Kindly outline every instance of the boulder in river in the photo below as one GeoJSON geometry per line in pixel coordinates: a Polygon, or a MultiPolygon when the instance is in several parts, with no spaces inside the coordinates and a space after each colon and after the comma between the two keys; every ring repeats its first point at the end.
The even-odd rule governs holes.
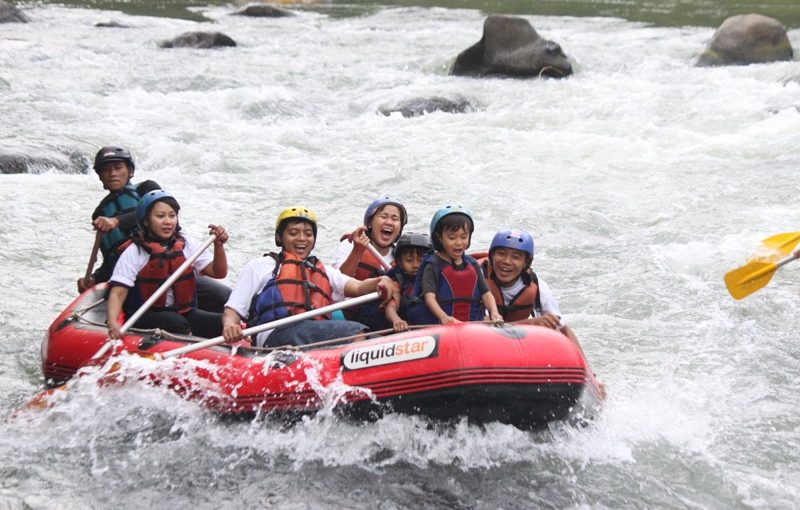
{"type": "Polygon", "coordinates": [[[21,23],[27,23],[29,20],[25,14],[15,6],[4,1],[0,0],[0,23],[12,23],[16,22],[21,23]]]}
{"type": "Polygon", "coordinates": [[[233,47],[237,46],[236,42],[228,36],[219,32],[199,32],[188,32],[180,35],[173,39],[161,42],[158,47],[165,48],[177,48],[182,47],[204,49],[219,47],[233,47]]]}
{"type": "Polygon", "coordinates": [[[248,5],[243,9],[234,13],[235,15],[239,15],[251,17],[269,17],[273,18],[280,17],[289,17],[295,15],[290,11],[267,4],[256,3],[248,5]]]}
{"type": "Polygon", "coordinates": [[[379,112],[385,116],[389,116],[393,113],[400,113],[404,117],[415,117],[438,111],[449,113],[464,113],[474,109],[474,105],[466,98],[459,96],[453,98],[435,97],[423,97],[406,100],[393,105],[384,105],[379,108],[379,112]]]}
{"type": "Polygon", "coordinates": [[[745,65],[750,64],[793,60],[793,50],[789,41],[785,27],[775,19],[757,14],[747,14],[729,17],[717,29],[704,53],[698,59],[697,66],[745,65]]]}
{"type": "Polygon", "coordinates": [[[26,173],[37,174],[53,170],[63,173],[87,173],[91,162],[87,156],[79,152],[61,152],[57,150],[44,150],[34,155],[21,151],[12,152],[0,151],[0,174],[19,174],[26,173]]]}
{"type": "Polygon", "coordinates": [[[452,75],[469,76],[504,75],[514,77],[537,77],[541,76],[560,77],[571,75],[573,71],[569,60],[558,43],[543,39],[527,20],[521,18],[495,15],[491,15],[485,20],[482,39],[458,55],[451,71],[452,75]]]}

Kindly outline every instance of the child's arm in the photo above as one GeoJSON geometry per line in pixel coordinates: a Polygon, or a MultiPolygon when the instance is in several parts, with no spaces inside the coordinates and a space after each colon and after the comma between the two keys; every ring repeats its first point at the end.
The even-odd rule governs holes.
{"type": "Polygon", "coordinates": [[[459,320],[451,316],[448,316],[441,308],[436,300],[436,297],[434,293],[424,293],[424,301],[426,305],[433,315],[443,324],[448,324],[461,322],[459,320]]]}
{"type": "Polygon", "coordinates": [[[399,332],[406,331],[409,329],[408,323],[399,316],[397,312],[397,308],[398,306],[396,300],[392,300],[386,305],[384,313],[387,320],[391,323],[393,328],[395,332],[399,332]]]}
{"type": "Polygon", "coordinates": [[[488,310],[489,314],[490,321],[496,324],[503,324],[503,318],[500,314],[497,308],[495,300],[491,292],[485,292],[481,297],[484,307],[488,310]]]}

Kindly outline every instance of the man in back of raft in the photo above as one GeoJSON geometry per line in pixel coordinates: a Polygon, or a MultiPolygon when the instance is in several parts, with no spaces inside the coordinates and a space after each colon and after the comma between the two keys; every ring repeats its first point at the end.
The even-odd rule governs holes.
{"type": "MultiPolygon", "coordinates": [[[[388,277],[383,276],[360,281],[343,274],[338,269],[324,265],[312,254],[317,234],[317,215],[302,205],[285,209],[278,216],[275,228],[275,243],[282,250],[278,253],[270,252],[263,257],[249,262],[243,268],[224,310],[222,321],[223,336],[228,343],[242,339],[241,321],[246,317],[249,327],[257,326],[341,301],[348,297],[356,297],[380,290],[383,304],[394,298],[399,300],[399,294],[388,277]]],[[[257,347],[289,345],[300,345],[357,335],[365,330],[366,326],[358,322],[343,320],[330,320],[326,315],[304,320],[259,333],[252,341],[257,347]]]]}

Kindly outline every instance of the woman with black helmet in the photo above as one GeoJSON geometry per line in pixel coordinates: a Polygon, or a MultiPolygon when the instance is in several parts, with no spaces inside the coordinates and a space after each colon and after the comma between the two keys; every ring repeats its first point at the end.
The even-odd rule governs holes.
{"type": "MultiPolygon", "coordinates": [[[[180,266],[200,248],[200,243],[181,233],[178,218],[180,207],[176,199],[166,191],[157,190],[146,193],[138,203],[135,214],[140,229],[121,254],[109,281],[110,289],[107,307],[109,338],[120,338],[122,334],[118,320],[120,312],[124,310],[126,317],[132,316],[180,266]]],[[[198,309],[197,300],[196,274],[204,274],[213,278],[224,278],[227,273],[227,259],[224,246],[228,239],[227,231],[221,226],[209,225],[210,233],[215,235],[213,255],[206,252],[201,254],[193,263],[191,268],[175,281],[172,285],[133,326],[139,328],[160,328],[176,334],[194,334],[198,336],[211,338],[222,334],[221,314],[198,309]]]]}

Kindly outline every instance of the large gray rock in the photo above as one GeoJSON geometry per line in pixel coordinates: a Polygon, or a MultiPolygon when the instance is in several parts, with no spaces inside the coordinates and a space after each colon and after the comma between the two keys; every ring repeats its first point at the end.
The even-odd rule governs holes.
{"type": "Polygon", "coordinates": [[[78,152],[62,152],[44,149],[35,154],[29,154],[25,152],[0,152],[0,174],[15,174],[28,173],[37,174],[53,170],[64,173],[87,173],[90,163],[88,156],[78,152]]]}
{"type": "Polygon", "coordinates": [[[181,47],[205,49],[219,47],[235,47],[236,43],[231,37],[219,32],[188,32],[178,36],[172,40],[162,41],[158,46],[162,48],[176,48],[181,47]]]}
{"type": "Polygon", "coordinates": [[[705,52],[700,56],[697,62],[698,66],[745,65],[746,64],[793,60],[793,51],[784,26],[775,19],[757,14],[747,14],[729,17],[718,28],[705,52]]]}
{"type": "Polygon", "coordinates": [[[250,4],[240,11],[233,14],[252,17],[287,17],[294,16],[294,13],[271,5],[258,3],[256,4],[250,4]]]}
{"type": "Polygon", "coordinates": [[[403,101],[393,105],[384,105],[379,108],[379,112],[386,116],[396,113],[400,113],[404,117],[415,117],[438,111],[449,113],[464,113],[473,109],[474,105],[467,99],[459,96],[454,98],[434,97],[424,98],[415,98],[403,101]]]}
{"type": "Polygon", "coordinates": [[[471,76],[502,75],[517,77],[536,77],[540,76],[561,77],[571,75],[573,71],[571,64],[558,43],[541,38],[528,21],[521,18],[493,15],[485,19],[482,40],[458,55],[451,71],[453,75],[471,76]]]}
{"type": "Polygon", "coordinates": [[[10,23],[14,22],[25,23],[29,21],[22,11],[21,11],[16,7],[2,0],[0,0],[0,23],[10,23]]]}

